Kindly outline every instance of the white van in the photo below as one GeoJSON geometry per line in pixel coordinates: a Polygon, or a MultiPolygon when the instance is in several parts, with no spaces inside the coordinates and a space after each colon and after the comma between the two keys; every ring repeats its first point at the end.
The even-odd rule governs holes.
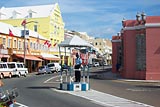
{"type": "Polygon", "coordinates": [[[1,79],[5,77],[7,77],[11,78],[12,76],[13,70],[8,68],[8,66],[6,62],[0,62],[0,77],[1,79]]]}
{"type": "Polygon", "coordinates": [[[7,62],[8,67],[13,70],[13,71],[12,75],[18,76],[18,77],[22,76],[26,76],[28,73],[28,69],[24,67],[24,64],[20,62],[7,62]]]}

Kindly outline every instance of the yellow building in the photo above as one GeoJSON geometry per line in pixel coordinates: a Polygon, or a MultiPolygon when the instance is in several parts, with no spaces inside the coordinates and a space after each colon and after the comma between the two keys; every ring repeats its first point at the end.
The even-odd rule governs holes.
{"type": "Polygon", "coordinates": [[[51,47],[47,47],[49,46],[46,44],[44,44],[47,39],[40,35],[36,32],[32,31],[29,30],[30,34],[25,39],[22,37],[21,36],[21,30],[18,28],[13,27],[12,25],[0,22],[0,61],[7,62],[25,62],[25,64],[28,69],[29,73],[37,71],[38,67],[42,65],[46,65],[47,63],[51,61],[55,62],[59,62],[61,57],[55,56],[52,54],[51,53],[51,47]]]}
{"type": "MultiPolygon", "coordinates": [[[[60,9],[58,4],[56,3],[53,5],[46,5],[32,6],[18,7],[14,7],[8,8],[2,7],[0,10],[0,22],[2,22],[10,24],[14,26],[15,27],[22,27],[21,23],[25,18],[28,24],[26,24],[26,28],[34,31],[39,33],[41,35],[48,39],[52,44],[53,48],[55,43],[56,44],[57,44],[64,40],[64,23],[62,18],[60,9]],[[29,22],[39,22],[37,23],[28,23],[29,22]]],[[[57,54],[56,52],[55,54],[57,54]]]]}

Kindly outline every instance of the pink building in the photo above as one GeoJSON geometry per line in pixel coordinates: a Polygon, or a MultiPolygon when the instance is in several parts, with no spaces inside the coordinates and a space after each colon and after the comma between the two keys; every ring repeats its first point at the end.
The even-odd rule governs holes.
{"type": "Polygon", "coordinates": [[[113,63],[112,71],[118,73],[116,72],[120,72],[121,76],[125,78],[137,79],[152,80],[160,80],[160,16],[146,16],[143,12],[141,15],[139,14],[136,15],[137,20],[123,20],[122,23],[123,27],[121,31],[120,35],[114,36],[112,37],[113,55],[112,59],[113,63]],[[120,65],[117,70],[117,64],[121,64],[120,65]]]}

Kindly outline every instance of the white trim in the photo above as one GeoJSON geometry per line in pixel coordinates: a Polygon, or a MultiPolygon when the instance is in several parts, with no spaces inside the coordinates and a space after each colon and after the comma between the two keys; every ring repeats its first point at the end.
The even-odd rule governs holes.
{"type": "Polygon", "coordinates": [[[135,30],[142,29],[146,28],[145,25],[141,25],[137,26],[129,27],[124,27],[123,30],[135,30]]]}
{"type": "Polygon", "coordinates": [[[150,27],[160,27],[160,23],[146,23],[145,25],[141,25],[130,27],[125,27],[121,29],[123,30],[133,30],[144,29],[150,27]]]}
{"type": "Polygon", "coordinates": [[[160,23],[146,23],[145,26],[148,27],[160,27],[160,23]]]}
{"type": "Polygon", "coordinates": [[[111,42],[121,42],[121,40],[111,40],[111,42]]]}

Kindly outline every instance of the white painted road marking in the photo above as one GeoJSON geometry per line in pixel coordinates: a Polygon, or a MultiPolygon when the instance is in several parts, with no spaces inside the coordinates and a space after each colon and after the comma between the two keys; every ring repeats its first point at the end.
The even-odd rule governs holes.
{"type": "MultiPolygon", "coordinates": [[[[92,89],[88,91],[65,91],[67,90],[63,91],[63,90],[52,89],[52,90],[62,93],[66,93],[77,96],[90,100],[90,101],[95,103],[101,105],[108,107],[108,106],[111,107],[155,107],[150,105],[149,105],[142,103],[126,99],[115,96],[105,93],[100,92],[95,90],[92,90],[92,89]]],[[[54,77],[53,77],[45,81],[44,83],[49,82],[49,80],[54,79],[52,78],[57,78],[58,76],[54,77]]]]}
{"type": "Polygon", "coordinates": [[[20,106],[17,107],[29,107],[25,105],[17,102],[14,103],[20,106]]]}
{"type": "MultiPolygon", "coordinates": [[[[43,82],[44,83],[48,83],[50,80],[60,77],[59,75],[52,77],[43,82]]],[[[62,76],[63,76],[63,75],[62,74],[62,76]]]]}
{"type": "Polygon", "coordinates": [[[95,90],[91,90],[89,91],[67,91],[65,92],[76,96],[77,96],[90,100],[95,103],[98,104],[108,107],[108,106],[111,107],[155,107],[153,106],[142,103],[126,99],[115,96],[105,93],[100,92],[95,90]]]}

